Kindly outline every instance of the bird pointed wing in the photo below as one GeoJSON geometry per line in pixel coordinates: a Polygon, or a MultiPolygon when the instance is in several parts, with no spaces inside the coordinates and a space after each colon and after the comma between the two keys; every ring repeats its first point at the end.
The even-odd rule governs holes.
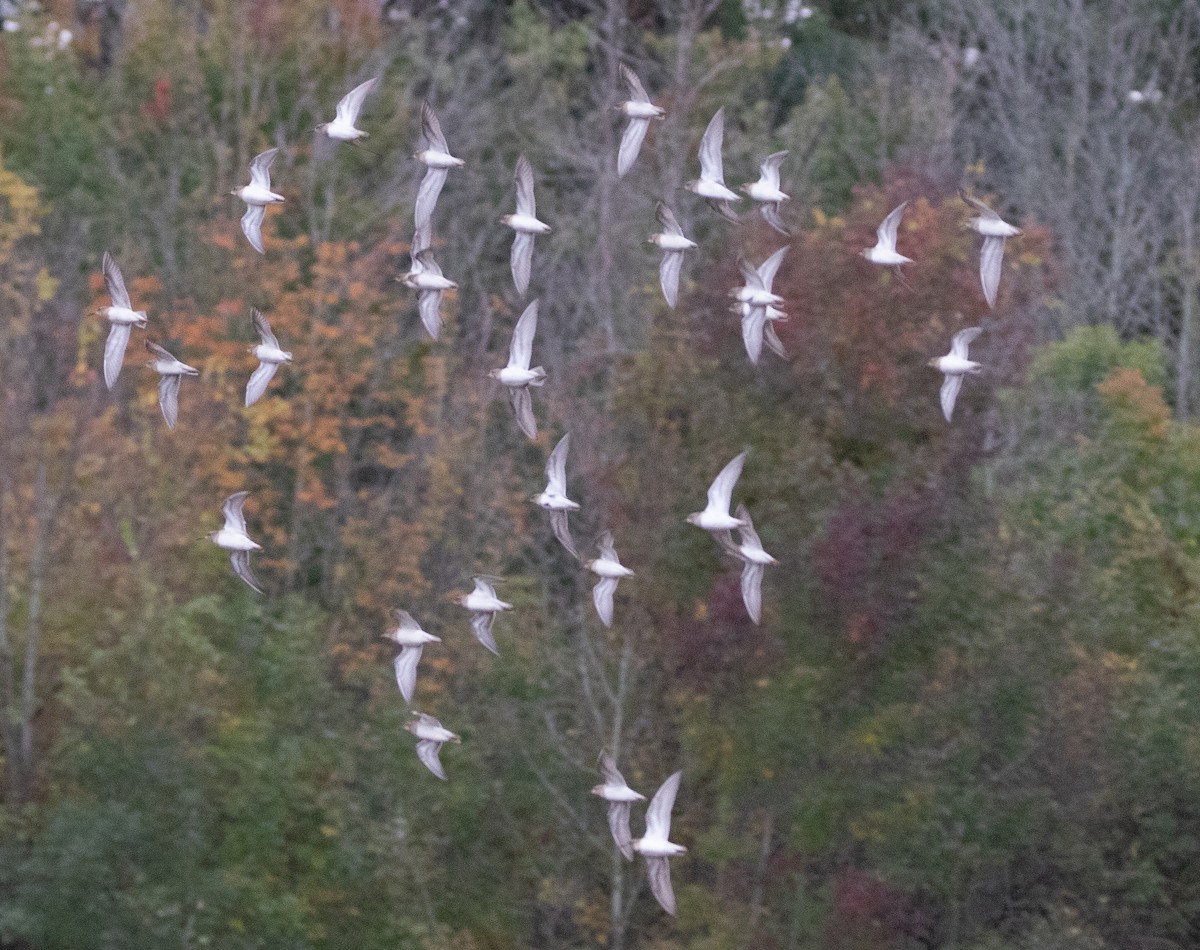
{"type": "Polygon", "coordinates": [[[232,567],[237,576],[241,579],[256,592],[260,594],[264,593],[261,587],[252,573],[249,562],[249,551],[233,551],[230,556],[232,567]]]}
{"type": "Polygon", "coordinates": [[[638,156],[649,126],[649,119],[631,118],[628,123],[623,133],[619,148],[617,168],[618,177],[623,177],[631,168],[638,156]]]}
{"type": "Polygon", "coordinates": [[[957,357],[964,359],[968,359],[968,349],[970,344],[982,334],[982,327],[970,327],[962,330],[955,334],[952,340],[951,347],[951,355],[957,357]]]}
{"type": "Polygon", "coordinates": [[[681,237],[684,236],[682,229],[676,217],[671,209],[664,202],[660,201],[656,205],[656,218],[663,229],[664,233],[676,235],[681,237]]]}
{"type": "Polygon", "coordinates": [[[570,533],[568,512],[563,510],[550,510],[549,515],[551,527],[555,536],[569,553],[578,560],[579,555],[570,533]]]}
{"type": "Polygon", "coordinates": [[[730,461],[720,472],[708,490],[707,496],[708,506],[723,511],[729,511],[733,489],[741,473],[749,451],[745,450],[730,461]]]}
{"type": "Polygon", "coordinates": [[[439,755],[441,743],[430,739],[422,739],[417,742],[416,749],[418,757],[431,773],[443,781],[448,780],[440,761],[439,755]]]}
{"type": "Polygon", "coordinates": [[[160,345],[148,339],[143,342],[146,349],[157,357],[168,361],[177,362],[174,356],[168,351],[160,345]]]}
{"type": "Polygon", "coordinates": [[[761,588],[764,571],[764,566],[747,561],[745,561],[741,577],[741,589],[744,602],[750,619],[756,624],[760,624],[761,614],[761,588]]]}
{"type": "Polygon", "coordinates": [[[638,76],[629,67],[621,63],[619,68],[621,77],[629,91],[631,101],[646,103],[650,103],[651,101],[638,76]]]}
{"type": "Polygon", "coordinates": [[[985,236],[981,247],[980,270],[980,276],[983,292],[989,307],[994,308],[1002,269],[1002,264],[1006,241],[1004,237],[985,236]]]}
{"type": "Polygon", "coordinates": [[[102,260],[102,268],[107,291],[114,306],[132,310],[131,302],[124,283],[122,273],[109,252],[105,251],[102,260]]]}
{"type": "Polygon", "coordinates": [[[616,578],[603,578],[593,587],[593,601],[601,622],[607,627],[611,627],[612,623],[614,606],[614,597],[618,582],[616,578]]]}
{"type": "Polygon", "coordinates": [[[264,394],[279,365],[272,362],[260,362],[259,366],[254,370],[247,384],[245,399],[245,405],[248,407],[260,399],[264,394]]]}
{"type": "Polygon", "coordinates": [[[761,541],[755,529],[750,515],[744,503],[740,503],[736,509],[735,516],[743,522],[742,526],[738,529],[743,545],[749,546],[758,550],[763,550],[761,541]]]}
{"type": "Polygon", "coordinates": [[[497,579],[480,575],[473,578],[475,586],[473,593],[487,596],[493,598],[497,597],[492,581],[497,579]]]}
{"type": "Polygon", "coordinates": [[[646,814],[646,837],[664,840],[669,840],[672,810],[683,771],[678,771],[665,780],[652,799],[646,814]]]}
{"type": "Polygon", "coordinates": [[[756,270],[765,290],[770,291],[782,261],[789,251],[789,246],[785,245],[768,257],[756,270]]]}
{"type": "Polygon", "coordinates": [[[748,306],[742,319],[741,324],[743,340],[746,351],[751,363],[757,365],[761,356],[764,334],[765,315],[766,311],[765,306],[748,306]]]}
{"type": "Polygon", "coordinates": [[[762,179],[776,189],[780,189],[780,166],[789,153],[787,150],[770,154],[760,166],[760,174],[762,179]]]}
{"type": "Polygon", "coordinates": [[[432,234],[431,222],[427,221],[422,224],[416,226],[414,230],[414,235],[411,244],[411,251],[413,255],[426,248],[431,246],[432,234]]]}
{"type": "Polygon", "coordinates": [[[265,254],[261,233],[261,227],[265,214],[265,205],[248,205],[246,211],[241,219],[241,227],[246,237],[253,248],[261,254],[265,254]]]}
{"type": "Polygon", "coordinates": [[[773,321],[767,320],[764,324],[763,338],[766,345],[777,355],[782,359],[787,360],[791,360],[787,351],[774,328],[773,321]]]}
{"type": "Polygon", "coordinates": [[[530,368],[532,353],[532,346],[537,327],[539,305],[537,299],[527,306],[515,326],[511,343],[508,367],[526,369],[530,368]]]}
{"type": "Polygon", "coordinates": [[[747,288],[758,290],[763,290],[767,289],[763,285],[759,270],[753,267],[744,257],[739,254],[737,264],[739,272],[747,288]]]}
{"type": "Polygon", "coordinates": [[[442,298],[442,292],[437,290],[424,290],[418,293],[418,307],[421,320],[427,331],[435,341],[439,338],[441,323],[440,305],[442,298]]]}
{"type": "Polygon", "coordinates": [[[597,542],[601,558],[605,560],[609,560],[619,564],[619,559],[615,547],[615,543],[613,535],[611,531],[605,531],[601,536],[597,542]]]}
{"type": "Polygon", "coordinates": [[[950,423],[955,403],[963,383],[963,376],[956,374],[946,374],[940,392],[941,407],[946,421],[950,423]]]}
{"type": "Polygon", "coordinates": [[[392,613],[398,623],[399,629],[404,630],[420,631],[421,627],[408,611],[401,609],[395,609],[392,613]]]}
{"type": "Polygon", "coordinates": [[[717,182],[723,183],[723,160],[722,155],[724,122],[722,107],[714,114],[707,127],[701,141],[699,149],[699,156],[702,177],[717,182]]]}
{"type": "Polygon", "coordinates": [[[445,154],[449,154],[448,146],[435,111],[427,101],[423,101],[421,109],[422,133],[429,147],[434,150],[445,154]]]}
{"type": "Polygon", "coordinates": [[[760,206],[760,213],[763,219],[775,230],[779,233],[785,236],[789,237],[793,234],[783,223],[780,217],[780,205],[777,203],[765,203],[760,206]]]}
{"type": "Polygon", "coordinates": [[[647,874],[651,890],[661,907],[672,916],[676,916],[676,902],[671,883],[669,859],[665,857],[647,857],[647,874]]]}
{"type": "Polygon", "coordinates": [[[475,636],[489,651],[498,656],[499,654],[498,647],[492,633],[492,627],[495,615],[491,613],[480,613],[472,615],[471,625],[475,636]]]}
{"type": "Polygon", "coordinates": [[[565,465],[570,445],[570,433],[566,433],[559,441],[548,459],[545,470],[549,489],[563,496],[567,494],[565,465]]]}
{"type": "Polygon", "coordinates": [[[516,191],[516,209],[518,214],[536,217],[536,204],[534,194],[534,181],[532,168],[525,155],[520,155],[515,169],[514,180],[516,191]]]}
{"type": "Polygon", "coordinates": [[[223,505],[222,512],[225,521],[224,529],[247,533],[247,526],[244,514],[244,505],[249,492],[244,490],[228,496],[223,505]]]}
{"type": "Polygon", "coordinates": [[[536,421],[533,410],[531,393],[527,387],[510,388],[509,393],[510,401],[513,407],[518,428],[531,440],[536,441],[537,437],[536,421]]]}
{"type": "Polygon", "coordinates": [[[161,375],[159,382],[159,399],[161,411],[169,429],[173,429],[176,425],[178,414],[178,399],[181,382],[181,376],[175,375],[161,375]]]}
{"type": "Polygon", "coordinates": [[[627,786],[627,783],[618,769],[615,761],[610,753],[605,749],[601,754],[599,762],[603,781],[606,785],[627,786]]]}
{"type": "Polygon", "coordinates": [[[414,691],[418,664],[421,658],[423,649],[421,645],[415,646],[405,646],[394,659],[393,663],[398,687],[405,701],[411,702],[414,691]]]}
{"type": "Polygon", "coordinates": [[[425,247],[415,253],[414,258],[420,265],[425,272],[441,277],[444,276],[431,247],[425,247]]]}
{"type": "Polygon", "coordinates": [[[895,251],[897,242],[897,231],[908,201],[904,201],[887,215],[877,230],[877,238],[880,245],[895,251]]]}
{"type": "Polygon", "coordinates": [[[608,809],[608,824],[614,841],[626,860],[633,860],[632,836],[630,830],[630,822],[631,802],[610,802],[608,809]]]}
{"type": "Polygon", "coordinates": [[[381,81],[376,77],[366,81],[353,89],[340,100],[336,108],[336,120],[344,122],[352,126],[355,124],[365,98],[381,81]]]}
{"type": "Polygon", "coordinates": [[[106,341],[104,357],[104,376],[107,388],[111,390],[120,372],[123,365],[125,351],[130,337],[131,325],[113,323],[106,341]]]}
{"type": "Polygon", "coordinates": [[[706,203],[715,211],[719,213],[724,218],[734,223],[739,223],[741,220],[728,201],[723,201],[706,199],[706,203]]]}
{"type": "Polygon", "coordinates": [[[252,319],[255,329],[258,334],[263,345],[278,349],[279,343],[272,330],[267,319],[257,308],[252,308],[252,319]]]}
{"type": "Polygon", "coordinates": [[[683,260],[683,251],[665,251],[662,257],[659,270],[660,278],[660,284],[665,300],[670,308],[674,309],[677,303],[678,291],[683,260]]]}
{"type": "Polygon", "coordinates": [[[534,239],[532,233],[516,232],[511,251],[510,261],[514,284],[519,294],[524,297],[527,291],[531,275],[532,257],[534,239]]]}
{"type": "Polygon", "coordinates": [[[964,189],[960,187],[958,193],[961,199],[970,205],[979,212],[982,217],[993,220],[1000,220],[1000,216],[981,200],[968,194],[964,189]]]}
{"type": "Polygon", "coordinates": [[[439,168],[429,168],[423,178],[417,195],[414,218],[416,227],[420,229],[431,221],[435,206],[447,176],[448,170],[439,168]]]}
{"type": "Polygon", "coordinates": [[[279,148],[272,148],[256,155],[249,165],[252,184],[268,190],[270,189],[270,169],[278,153],[279,148]]]}

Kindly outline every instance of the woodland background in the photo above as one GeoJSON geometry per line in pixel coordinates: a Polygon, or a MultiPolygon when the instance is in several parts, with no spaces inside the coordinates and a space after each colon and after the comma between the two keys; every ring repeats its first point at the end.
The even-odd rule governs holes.
{"type": "Polygon", "coordinates": [[[0,946],[7,950],[106,948],[500,948],[1096,950],[1200,945],[1200,443],[1196,306],[1200,279],[1200,6],[1193,0],[832,0],[812,4],[740,0],[43,0],[42,10],[5,0],[0,83],[0,946]],[[777,284],[791,317],[778,331],[795,358],[749,367],[728,301],[738,250],[759,261],[781,241],[752,215],[736,230],[677,187],[695,174],[698,134],[724,104],[727,181],[752,181],[762,156],[781,148],[795,238],[777,284]],[[524,151],[537,171],[538,214],[556,230],[537,245],[531,294],[543,302],[535,356],[551,376],[536,398],[542,440],[526,443],[485,369],[502,364],[519,305],[507,274],[512,168],[524,151]],[[608,838],[602,803],[588,795],[605,744],[644,794],[682,767],[673,837],[691,850],[672,864],[680,917],[666,918],[608,838]],[[439,261],[461,288],[447,299],[442,342],[429,342],[401,285],[420,165],[411,160],[426,96],[467,168],[451,173],[434,218],[439,261]],[[136,351],[112,394],[101,381],[103,250],[114,253],[155,338],[203,373],[183,384],[179,429],[167,432],[136,351]],[[531,504],[549,448],[567,430],[580,542],[610,527],[637,579],[621,585],[613,630],[597,625],[585,578],[531,504]],[[752,451],[739,489],[779,567],[768,571],[761,628],[745,619],[734,565],[684,519],[722,464],[747,445],[752,451]],[[450,782],[437,782],[416,760],[381,632],[401,605],[443,638],[423,659],[416,703],[465,738],[443,754],[450,782]],[[1026,229],[1010,243],[997,311],[984,307],[960,183],[1026,229]],[[620,61],[631,63],[667,113],[626,180],[614,176],[620,61]],[[266,598],[249,592],[210,543],[223,496],[245,487],[266,598]],[[938,413],[938,375],[924,365],[959,328],[981,322],[984,376],[968,380],[952,426],[938,413]],[[263,259],[241,237],[236,188],[253,154],[275,144],[282,206],[267,213],[263,259]],[[696,241],[677,312],[662,305],[650,233],[663,195],[696,241]],[[498,660],[480,649],[452,595],[478,570],[507,576],[498,660]],[[258,405],[242,409],[254,304],[296,356],[258,405]],[[363,115],[367,147],[315,148],[311,130],[354,82],[383,76],[363,115]],[[889,208],[913,198],[900,235],[912,291],[855,256],[889,208]]]}

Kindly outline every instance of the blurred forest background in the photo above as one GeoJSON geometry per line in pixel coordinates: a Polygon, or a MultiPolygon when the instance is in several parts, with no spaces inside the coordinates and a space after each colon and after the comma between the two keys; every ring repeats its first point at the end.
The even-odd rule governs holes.
{"type": "Polygon", "coordinates": [[[789,0],[141,0],[1,0],[0,142],[0,946],[7,950],[110,948],[464,948],[1103,950],[1200,946],[1200,448],[1197,299],[1200,288],[1200,4],[1195,0],[814,0],[811,11],[789,0]],[[794,359],[748,366],[728,303],[739,249],[758,262],[781,241],[753,214],[735,229],[677,187],[695,174],[699,133],[724,104],[726,180],[752,181],[766,153],[790,149],[783,171],[796,236],[777,283],[791,318],[777,328],[794,359]],[[542,441],[526,443],[485,369],[502,364],[519,305],[507,274],[513,166],[524,151],[535,166],[539,215],[555,232],[537,244],[531,293],[543,302],[534,356],[551,374],[536,398],[542,441]],[[665,916],[608,838],[602,802],[588,795],[604,745],[643,794],[683,768],[673,836],[691,850],[673,863],[679,920],[665,916]],[[420,165],[412,160],[425,96],[466,168],[451,173],[434,218],[439,261],[460,289],[446,300],[442,342],[430,343],[402,286],[420,165]],[[183,384],[179,429],[164,428],[153,376],[134,355],[112,394],[103,387],[100,255],[112,251],[155,338],[203,373],[183,384]],[[610,527],[636,579],[621,585],[613,630],[596,623],[586,578],[530,503],[551,445],[568,430],[580,542],[610,527]],[[734,564],[685,521],[718,469],[745,445],[752,449],[739,489],[779,566],[767,572],[761,628],[745,619],[734,564]],[[406,607],[444,642],[426,651],[415,702],[465,739],[444,751],[445,785],[417,762],[382,634],[392,607],[406,607]],[[1009,247],[997,310],[985,310],[962,184],[1026,230],[1009,247]],[[614,177],[622,60],[667,110],[626,180],[614,177]],[[266,598],[249,592],[210,543],[224,495],[245,488],[266,598]],[[952,427],[938,413],[938,374],[925,366],[956,330],[982,321],[984,376],[968,380],[952,427]],[[245,244],[235,197],[252,155],[279,144],[273,182],[288,202],[267,212],[264,259],[245,244]],[[701,248],[686,260],[679,310],[663,306],[649,235],[662,196],[701,248]],[[451,596],[480,571],[507,576],[498,660],[481,649],[451,596]],[[311,130],[355,82],[384,77],[361,117],[369,149],[315,147],[311,130]],[[251,305],[261,307],[296,360],[247,411],[251,305]],[[889,208],[912,198],[900,235],[912,291],[856,256],[889,208]]]}

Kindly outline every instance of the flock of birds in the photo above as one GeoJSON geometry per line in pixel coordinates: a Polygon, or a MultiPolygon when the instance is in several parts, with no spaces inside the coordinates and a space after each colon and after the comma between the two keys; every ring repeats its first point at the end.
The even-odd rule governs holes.
{"type": "MultiPolygon", "coordinates": [[[[422,103],[422,148],[413,157],[427,168],[416,199],[410,270],[396,279],[418,293],[418,310],[424,327],[435,340],[440,333],[442,296],[457,285],[443,275],[432,250],[432,216],[449,171],[466,163],[452,154],[434,110],[422,103]]],[[[646,797],[630,788],[606,750],[599,758],[603,781],[591,791],[608,803],[608,822],[616,846],[629,861],[637,851],[646,859],[650,888],[665,911],[676,914],[668,860],[687,849],[669,840],[671,815],[682,772],[673,773],[659,788],[646,811],[646,835],[634,840],[629,829],[631,806],[646,797]]],[[[705,509],[687,516],[687,522],[711,534],[722,549],[742,564],[741,589],[747,614],[755,624],[761,621],[763,572],[777,561],[764,548],[744,503],[731,513],[733,492],[749,453],[746,449],[726,464],[709,487],[705,509]]],[[[581,506],[568,497],[566,466],[571,438],[565,434],[546,462],[547,487],[530,500],[547,512],[554,535],[571,556],[599,578],[592,592],[600,622],[611,627],[618,582],[635,574],[621,563],[610,531],[598,539],[599,557],[582,559],[570,534],[569,514],[581,506]]],[[[733,310],[740,315],[744,344],[751,362],[757,364],[764,343],[784,359],[788,356],[771,324],[786,317],[783,299],[771,289],[788,249],[785,244],[756,267],[739,257],[743,285],[733,291],[733,310]]],[[[488,373],[507,389],[519,430],[532,440],[538,436],[530,388],[543,386],[547,373],[542,366],[531,366],[538,319],[538,301],[530,302],[515,325],[507,364],[488,373]]],[[[500,220],[514,231],[510,265],[516,291],[524,298],[530,282],[535,237],[550,233],[551,227],[537,218],[532,165],[521,155],[515,169],[516,211],[500,220]]],[[[112,325],[104,349],[104,379],[111,390],[120,373],[132,329],[148,326],[147,313],[134,310],[118,265],[106,251],[101,266],[111,305],[97,311],[112,325]]],[[[699,147],[700,177],[685,186],[728,220],[739,221],[734,205],[742,197],[724,184],[723,159],[723,108],[711,118],[699,147]]],[[[664,118],[666,111],[653,103],[635,73],[620,67],[630,97],[618,106],[627,121],[617,155],[617,174],[623,177],[634,165],[651,121],[664,118]]],[[[261,227],[267,206],[286,200],[271,189],[270,168],[279,150],[274,147],[256,156],[250,164],[250,183],[230,192],[247,205],[240,224],[251,247],[264,254],[261,227]]],[[[977,199],[961,194],[980,213],[968,223],[983,236],[980,273],[984,297],[994,307],[1006,239],[1022,233],[977,199]]],[[[234,573],[259,594],[263,591],[251,570],[249,555],[262,547],[250,538],[244,514],[246,490],[225,499],[223,528],[206,536],[229,554],[234,573]]],[[[676,307],[683,255],[699,246],[685,235],[670,207],[659,201],[655,214],[663,230],[648,239],[663,252],[658,276],[667,306],[676,307]]],[[[441,639],[423,629],[408,611],[396,610],[396,627],[383,635],[401,649],[393,662],[399,692],[411,704],[423,648],[441,639]]],[[[470,613],[473,634],[486,649],[499,655],[492,628],[497,615],[514,607],[497,596],[494,577],[478,575],[473,590],[457,602],[470,613]]],[[[973,326],[954,335],[950,353],[929,362],[945,375],[940,401],[948,422],[965,375],[980,373],[981,365],[968,359],[968,347],[983,330],[973,326]]],[[[789,196],[781,190],[780,172],[786,150],[766,157],[758,180],[741,187],[773,230],[789,237],[780,212],[789,196]]],[[[251,319],[261,341],[250,350],[260,363],[246,385],[245,406],[261,398],[279,366],[292,362],[292,354],[282,349],[264,315],[254,308],[251,319]]],[[[176,426],[181,381],[200,372],[147,338],[151,367],[159,376],[159,403],[168,428],[176,426]]],[[[405,728],[416,736],[419,760],[439,779],[447,779],[438,754],[443,744],[461,740],[434,717],[414,710],[405,728]]],[[[376,77],[356,87],[338,103],[334,120],[315,129],[334,142],[353,142],[369,134],[356,126],[363,103],[379,82],[376,77]]],[[[913,261],[897,251],[897,235],[907,201],[893,210],[879,226],[876,244],[860,253],[873,264],[898,269],[913,261]]]]}

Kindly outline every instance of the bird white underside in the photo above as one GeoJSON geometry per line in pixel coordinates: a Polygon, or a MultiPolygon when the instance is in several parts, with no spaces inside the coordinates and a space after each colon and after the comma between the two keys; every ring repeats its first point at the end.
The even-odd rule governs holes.
{"type": "Polygon", "coordinates": [[[739,195],[728,188],[723,183],[702,178],[689,186],[693,192],[705,199],[728,202],[736,202],[741,200],[739,195]]]}
{"type": "Polygon", "coordinates": [[[696,248],[698,245],[693,241],[681,235],[666,233],[661,233],[653,236],[652,240],[658,247],[664,251],[684,251],[696,248]]]}
{"type": "Polygon", "coordinates": [[[878,265],[887,266],[897,266],[912,263],[912,260],[892,250],[876,246],[868,250],[865,256],[871,262],[878,265]]]}
{"type": "Polygon", "coordinates": [[[260,550],[261,546],[254,542],[244,533],[223,528],[213,538],[214,543],[223,549],[237,551],[247,551],[260,550]]]}
{"type": "Polygon", "coordinates": [[[755,201],[773,204],[790,200],[790,196],[773,186],[760,180],[747,187],[747,194],[755,201]]]}

